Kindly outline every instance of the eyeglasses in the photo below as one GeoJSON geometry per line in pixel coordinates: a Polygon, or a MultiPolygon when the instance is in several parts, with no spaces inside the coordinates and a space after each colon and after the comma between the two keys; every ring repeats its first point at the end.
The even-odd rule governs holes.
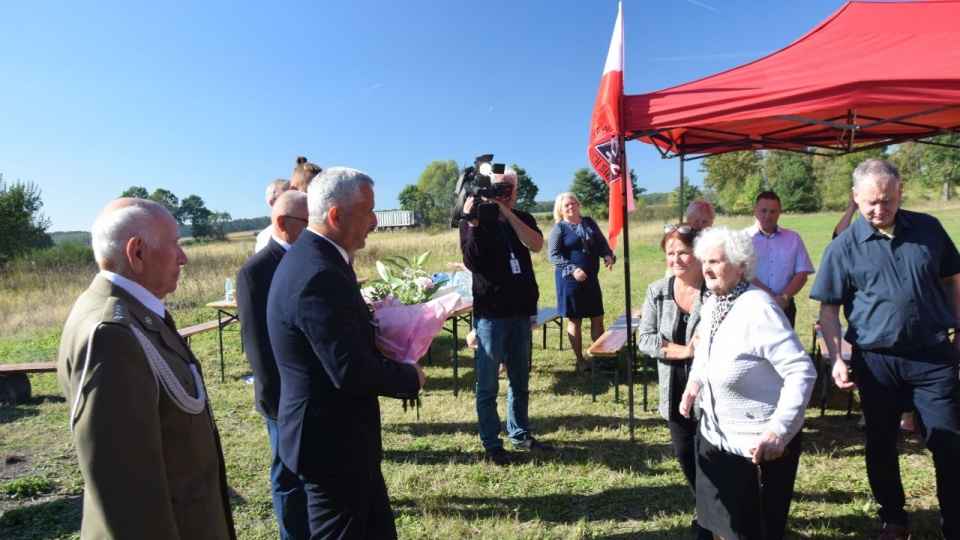
{"type": "Polygon", "coordinates": [[[663,229],[664,234],[669,234],[675,231],[682,235],[690,235],[694,230],[694,228],[688,225],[682,225],[678,226],[674,225],[666,225],[663,229]]]}
{"type": "Polygon", "coordinates": [[[310,222],[306,219],[301,218],[287,215],[283,215],[282,217],[286,217],[285,218],[303,222],[305,223],[309,223],[310,222]]]}

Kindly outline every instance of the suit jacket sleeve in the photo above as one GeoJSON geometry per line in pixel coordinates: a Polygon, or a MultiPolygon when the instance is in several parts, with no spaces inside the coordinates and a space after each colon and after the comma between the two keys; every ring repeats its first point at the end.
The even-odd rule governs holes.
{"type": "Polygon", "coordinates": [[[314,276],[300,296],[297,312],[300,319],[300,326],[334,386],[344,392],[359,394],[406,398],[416,396],[419,391],[419,380],[415,367],[374,356],[373,329],[368,311],[360,295],[355,282],[351,283],[347,276],[335,271],[323,271],[314,276]]]}
{"type": "MultiPolygon", "coordinates": [[[[86,489],[93,490],[92,499],[99,501],[104,519],[103,526],[111,538],[177,538],[179,534],[172,511],[163,453],[160,419],[158,413],[159,390],[139,342],[128,328],[115,324],[101,324],[96,332],[86,383],[74,391],[84,392],[75,427],[75,436],[80,466],[85,478],[97,478],[96,482],[87,485],[86,489]]],[[[86,354],[85,346],[77,357],[82,361],[86,354]]],[[[201,421],[207,421],[206,415],[199,416],[201,421]]]]}
{"type": "Polygon", "coordinates": [[[272,279],[271,267],[274,271],[277,265],[268,266],[271,261],[265,257],[273,257],[270,251],[274,246],[269,244],[267,248],[259,253],[239,270],[237,277],[237,305],[246,356],[254,376],[257,410],[267,417],[276,419],[280,392],[280,377],[269,338],[266,313],[267,298],[272,279]]]}

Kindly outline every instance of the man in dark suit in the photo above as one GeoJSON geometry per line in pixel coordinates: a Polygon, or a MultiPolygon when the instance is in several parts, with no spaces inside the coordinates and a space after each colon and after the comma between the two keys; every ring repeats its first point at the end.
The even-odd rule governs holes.
{"type": "Polygon", "coordinates": [[[270,343],[267,325],[267,299],[271,283],[280,261],[308,224],[307,194],[297,191],[284,191],[274,202],[271,215],[271,235],[264,249],[260,250],[241,267],[237,275],[237,306],[247,358],[253,372],[255,406],[266,422],[272,453],[270,475],[274,510],[278,521],[281,539],[301,539],[309,536],[305,494],[301,480],[281,462],[279,455],[277,416],[280,393],[280,376],[270,343]]]}
{"type": "Polygon", "coordinates": [[[360,292],[352,266],[355,252],[364,246],[367,234],[375,225],[373,179],[360,171],[340,167],[326,169],[314,178],[308,189],[310,225],[284,257],[275,273],[268,300],[268,330],[282,381],[278,416],[281,458],[286,466],[301,476],[306,488],[311,537],[318,538],[396,538],[396,529],[380,465],[382,454],[379,396],[414,398],[425,381],[422,369],[416,364],[403,364],[376,356],[370,314],[360,292]]]}
{"type": "Polygon", "coordinates": [[[178,333],[172,318],[164,308],[162,298],[176,290],[181,267],[188,261],[178,242],[178,227],[173,217],[161,204],[143,199],[123,198],[111,202],[98,217],[92,228],[92,245],[100,272],[75,304],[62,331],[57,374],[71,410],[70,425],[85,486],[80,538],[225,539],[235,537],[221,447],[200,372],[200,365],[178,333]]]}

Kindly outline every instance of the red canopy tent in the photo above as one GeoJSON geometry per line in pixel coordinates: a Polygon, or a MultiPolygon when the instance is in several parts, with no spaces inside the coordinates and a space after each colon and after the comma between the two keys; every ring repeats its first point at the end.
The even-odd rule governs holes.
{"type": "Polygon", "coordinates": [[[627,140],[636,139],[655,145],[663,156],[690,159],[739,150],[777,149],[837,154],[878,146],[960,131],[960,1],[929,1],[913,2],[851,2],[788,47],[756,61],[691,83],[641,95],[625,96],[623,123],[627,140]]]}

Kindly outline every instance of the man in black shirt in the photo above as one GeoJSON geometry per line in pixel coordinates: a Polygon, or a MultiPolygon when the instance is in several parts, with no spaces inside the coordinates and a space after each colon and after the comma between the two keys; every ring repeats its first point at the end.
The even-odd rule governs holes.
{"type": "MultiPolygon", "coordinates": [[[[498,221],[461,220],[459,225],[460,241],[465,265],[473,274],[474,318],[478,344],[476,355],[477,390],[476,394],[479,432],[485,451],[484,458],[499,465],[507,465],[511,460],[499,436],[501,428],[497,407],[499,363],[505,363],[509,384],[507,407],[507,430],[509,439],[516,449],[552,453],[553,445],[535,440],[530,429],[528,412],[529,394],[529,360],[531,339],[530,317],[536,315],[539,293],[529,252],[540,252],[544,243],[542,233],[529,213],[513,209],[516,199],[517,173],[508,167],[503,174],[492,176],[495,183],[511,183],[514,189],[501,199],[487,200],[499,205],[500,216],[498,221]]],[[[464,203],[463,213],[469,214],[473,207],[473,198],[464,203]]]]}

